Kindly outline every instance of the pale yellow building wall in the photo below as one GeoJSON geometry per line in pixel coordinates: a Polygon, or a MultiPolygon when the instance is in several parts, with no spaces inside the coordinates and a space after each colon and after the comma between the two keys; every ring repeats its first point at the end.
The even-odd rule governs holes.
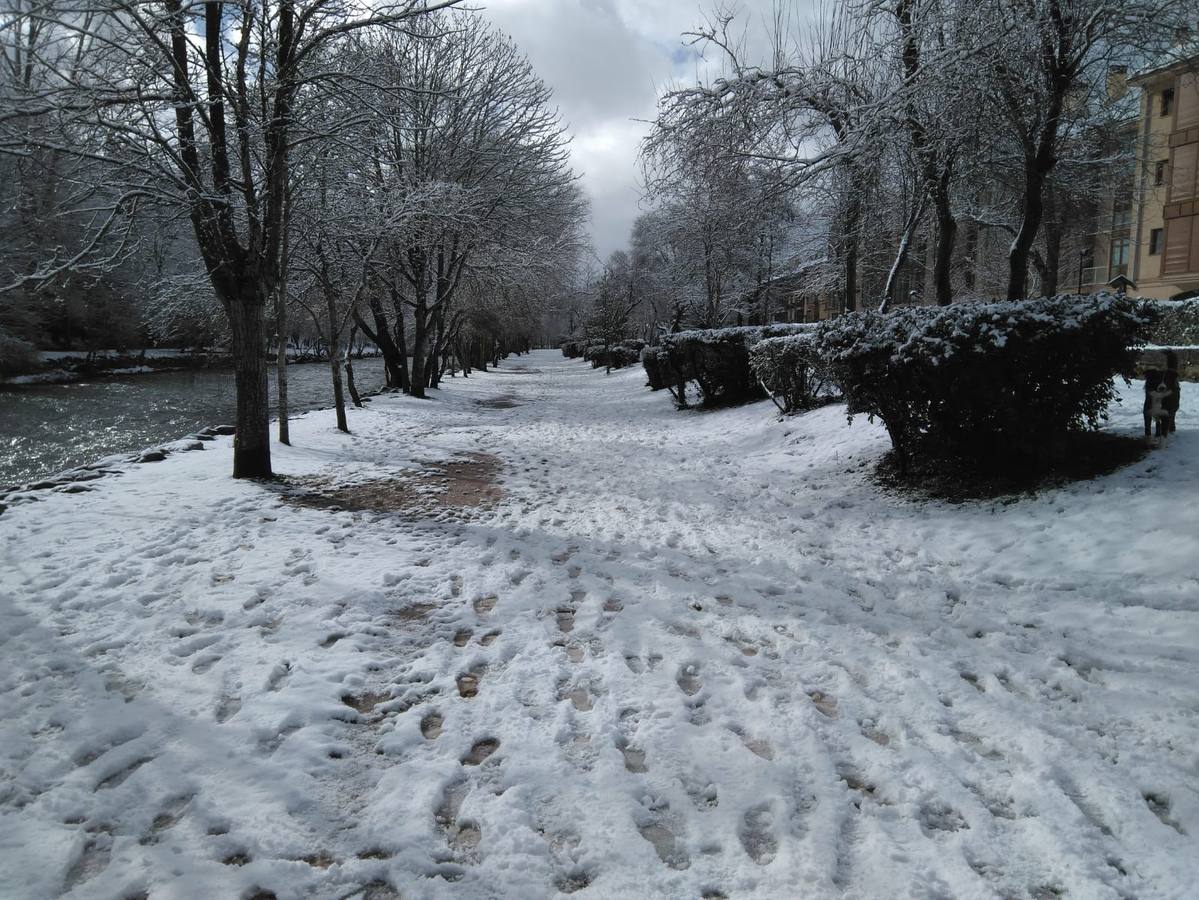
{"type": "Polygon", "coordinates": [[[1150,298],[1167,299],[1184,292],[1199,290],[1199,273],[1194,272],[1163,278],[1161,273],[1163,253],[1149,254],[1153,229],[1165,229],[1163,207],[1169,200],[1169,182],[1171,175],[1167,164],[1166,183],[1160,187],[1154,184],[1156,162],[1170,159],[1169,139],[1175,125],[1175,114],[1160,115],[1162,92],[1169,88],[1175,89],[1174,106],[1176,110],[1184,92],[1199,94],[1199,80],[1190,72],[1181,76],[1175,71],[1153,75],[1138,84],[1142,91],[1140,134],[1138,142],[1138,179],[1134,196],[1137,207],[1137,218],[1134,224],[1135,251],[1130,275],[1138,286],[1136,293],[1150,298]]]}

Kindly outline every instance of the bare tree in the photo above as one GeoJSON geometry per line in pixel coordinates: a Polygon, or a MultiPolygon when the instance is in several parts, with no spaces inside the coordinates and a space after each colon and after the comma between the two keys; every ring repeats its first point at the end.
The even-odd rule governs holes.
{"type": "Polygon", "coordinates": [[[376,4],[353,0],[275,0],[236,4],[213,0],[197,6],[166,0],[160,5],[128,0],[83,0],[60,7],[50,6],[40,17],[55,53],[33,51],[50,74],[41,88],[23,93],[0,114],[0,153],[23,155],[32,147],[102,164],[111,200],[95,211],[92,239],[68,259],[53,258],[17,279],[17,284],[43,280],[97,256],[108,237],[121,229],[142,205],[169,206],[187,211],[200,255],[229,323],[237,393],[237,435],[234,452],[234,477],[271,475],[268,421],[265,310],[281,279],[288,160],[298,139],[321,140],[321,135],[300,135],[310,100],[321,98],[313,86],[356,83],[350,73],[326,67],[328,49],[361,29],[410,26],[435,10],[454,5],[459,0],[397,0],[376,4]],[[64,46],[79,63],[66,72],[58,59],[64,46]],[[52,131],[30,131],[34,124],[53,123],[52,131]]]}

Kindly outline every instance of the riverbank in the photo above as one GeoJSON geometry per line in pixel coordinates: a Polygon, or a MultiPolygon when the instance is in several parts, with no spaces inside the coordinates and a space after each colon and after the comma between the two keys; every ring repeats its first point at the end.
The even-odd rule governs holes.
{"type": "MultiPolygon", "coordinates": [[[[207,426],[235,421],[236,404],[233,373],[220,368],[161,371],[153,375],[120,376],[112,375],[66,384],[40,384],[0,387],[0,487],[50,478],[67,469],[86,465],[113,454],[133,454],[189,435],[207,426]]],[[[331,406],[333,401],[328,364],[318,363],[289,366],[289,406],[295,414],[331,406]]],[[[378,357],[355,361],[356,382],[363,393],[378,389],[385,383],[384,364],[378,357]]],[[[275,384],[273,378],[268,380],[273,413],[275,384]]]]}
{"type": "MultiPolygon", "coordinates": [[[[0,388],[34,384],[69,384],[101,377],[139,375],[169,371],[223,369],[231,368],[232,360],[227,352],[216,350],[183,350],[154,348],[135,351],[39,351],[40,367],[0,378],[0,388]]],[[[326,357],[313,351],[295,349],[288,352],[289,364],[299,365],[327,361],[326,357]]],[[[353,362],[381,357],[377,349],[354,354],[353,362]]],[[[267,356],[268,366],[275,367],[276,355],[267,356]]]]}
{"type": "MultiPolygon", "coordinates": [[[[350,436],[319,411],[293,422],[293,447],[274,447],[277,482],[231,481],[229,437],[151,465],[124,466],[75,497],[49,492],[0,516],[0,769],[0,881],[12,897],[157,895],[485,898],[512,896],[792,898],[920,896],[1184,897],[1199,878],[1193,835],[1199,832],[1199,584],[1195,573],[1199,435],[1186,414],[1169,446],[1109,476],[998,504],[918,502],[882,492],[870,472],[888,445],[882,429],[831,406],[778,422],[768,402],[714,413],[678,412],[633,369],[607,375],[544,351],[447,384],[429,403],[389,394],[350,412],[350,436]]],[[[1112,430],[1140,433],[1137,384],[1113,412],[1112,430]]]]}

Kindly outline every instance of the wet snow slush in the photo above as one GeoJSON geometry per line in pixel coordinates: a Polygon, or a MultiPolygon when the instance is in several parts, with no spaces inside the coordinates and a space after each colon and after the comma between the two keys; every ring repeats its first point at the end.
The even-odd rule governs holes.
{"type": "MultiPolygon", "coordinates": [[[[331,412],[311,413],[293,424],[294,448],[274,448],[282,485],[231,481],[228,437],[77,486],[82,492],[20,495],[0,518],[0,887],[3,897],[224,898],[854,897],[1179,898],[1197,896],[1199,818],[1199,439],[1188,416],[1169,447],[1114,475],[1008,503],[924,503],[882,493],[868,473],[887,445],[882,430],[833,406],[779,423],[768,402],[716,413],[678,412],[633,369],[606,375],[546,350],[446,386],[432,402],[386,396],[351,414],[352,437],[334,431],[331,412]]],[[[1135,384],[1111,427],[1136,433],[1140,408],[1135,384]]]]}

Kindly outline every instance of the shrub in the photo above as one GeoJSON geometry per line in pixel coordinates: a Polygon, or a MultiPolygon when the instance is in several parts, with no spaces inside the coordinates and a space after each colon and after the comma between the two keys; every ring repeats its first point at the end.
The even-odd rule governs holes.
{"type": "Polygon", "coordinates": [[[945,307],[909,307],[887,313],[857,312],[821,323],[814,336],[815,350],[843,392],[851,416],[862,413],[882,419],[890,436],[901,471],[917,458],[954,459],[982,468],[1003,469],[1032,465],[1040,468],[1060,457],[1069,432],[1098,426],[1115,394],[1114,376],[1132,374],[1138,344],[1154,316],[1146,302],[1105,293],[1086,296],[1063,296],[1022,302],[960,303],[945,307]]]}
{"type": "Polygon", "coordinates": [[[605,345],[601,343],[589,343],[584,346],[581,355],[584,361],[591,362],[593,368],[598,367],[607,349],[605,345]]]}
{"type": "Polygon", "coordinates": [[[1199,298],[1186,300],[1172,301],[1156,301],[1152,303],[1155,319],[1148,329],[1147,339],[1150,344],[1167,347],[1199,346],[1199,298]]]}
{"type": "Polygon", "coordinates": [[[583,343],[577,340],[564,340],[561,345],[563,356],[569,359],[579,358],[583,352],[583,343]]]}
{"type": "Polygon", "coordinates": [[[749,348],[764,338],[797,333],[814,327],[809,325],[778,324],[770,325],[687,331],[664,335],[659,346],[643,354],[642,359],[650,384],[654,389],[669,388],[680,408],[687,406],[686,389],[688,383],[694,381],[699,389],[702,405],[706,407],[729,405],[763,397],[765,393],[749,365],[749,348]]]}
{"type": "Polygon", "coordinates": [[[828,380],[826,371],[815,351],[814,331],[810,330],[792,335],[766,338],[753,345],[749,352],[750,367],[758,381],[785,414],[812,408],[820,403],[824,388],[828,380]]]}

